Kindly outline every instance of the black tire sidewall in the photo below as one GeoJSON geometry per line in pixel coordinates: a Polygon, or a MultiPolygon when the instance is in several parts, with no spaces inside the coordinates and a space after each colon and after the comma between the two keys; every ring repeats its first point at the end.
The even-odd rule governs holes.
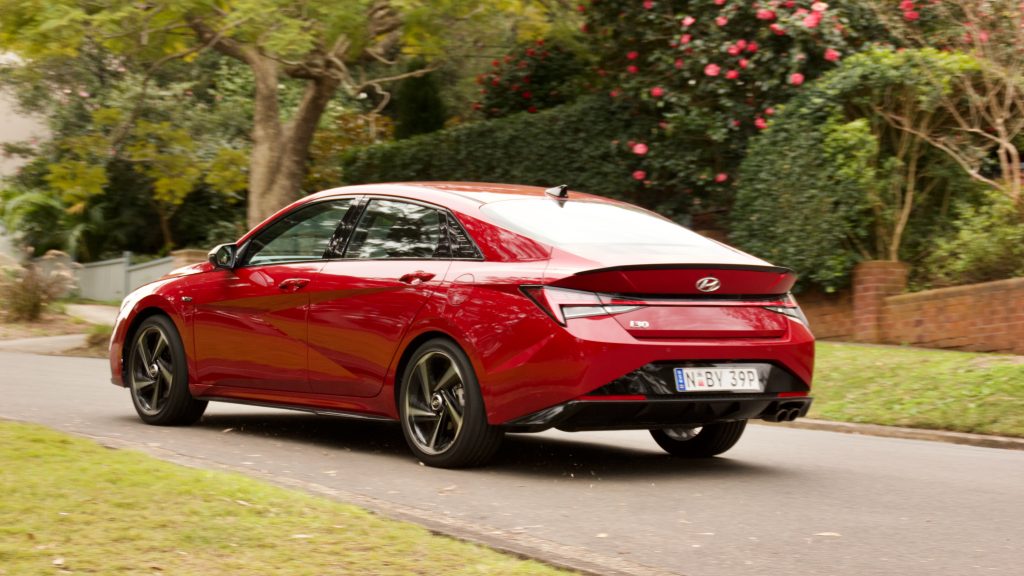
{"type": "Polygon", "coordinates": [[[126,366],[126,376],[130,379],[130,360],[136,352],[140,336],[147,328],[155,326],[162,331],[167,340],[174,366],[174,372],[167,400],[156,414],[147,414],[141,409],[136,392],[130,381],[128,383],[133,404],[140,418],[148,424],[163,425],[189,424],[199,419],[207,403],[194,400],[188,388],[188,360],[178,330],[172,321],[167,316],[157,315],[148,318],[141,323],[134,334],[126,366]]]}
{"type": "Polygon", "coordinates": [[[414,455],[424,463],[431,466],[449,468],[458,468],[483,465],[491,457],[496,450],[502,435],[500,429],[490,426],[487,421],[484,401],[474,369],[468,357],[462,349],[452,341],[442,338],[436,338],[423,343],[410,358],[403,372],[400,387],[398,407],[403,434],[414,455]],[[427,354],[436,351],[447,355],[455,362],[462,376],[465,401],[463,419],[463,428],[451,447],[441,454],[428,454],[420,450],[413,440],[405,412],[405,399],[413,370],[420,359],[427,354]]]}
{"type": "Polygon", "coordinates": [[[669,454],[682,458],[709,458],[725,452],[734,446],[744,432],[747,423],[746,419],[736,421],[720,422],[704,426],[696,436],[688,440],[678,440],[671,438],[662,430],[651,430],[650,433],[658,445],[669,454]]]}

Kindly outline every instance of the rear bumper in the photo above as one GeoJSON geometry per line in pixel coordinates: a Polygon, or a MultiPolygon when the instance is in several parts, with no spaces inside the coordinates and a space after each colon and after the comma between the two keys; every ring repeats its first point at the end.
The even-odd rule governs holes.
{"type": "Polygon", "coordinates": [[[552,428],[568,431],[646,429],[701,426],[717,422],[756,419],[775,421],[782,419],[789,420],[805,416],[811,405],[813,399],[809,397],[781,397],[777,394],[729,395],[678,397],[655,396],[633,400],[621,400],[614,396],[603,399],[590,396],[545,409],[508,423],[504,426],[508,431],[525,432],[536,432],[552,428]]]}

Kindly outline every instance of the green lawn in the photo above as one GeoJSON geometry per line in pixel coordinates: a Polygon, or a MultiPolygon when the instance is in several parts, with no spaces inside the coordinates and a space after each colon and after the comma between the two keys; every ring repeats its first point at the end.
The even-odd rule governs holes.
{"type": "Polygon", "coordinates": [[[95,443],[33,426],[0,421],[0,575],[99,574],[307,575],[337,574],[566,574],[539,563],[518,559],[486,548],[435,535],[415,525],[384,519],[356,507],[273,486],[238,475],[185,468],[130,451],[104,449],[95,443]]]}
{"type": "Polygon", "coordinates": [[[815,400],[808,417],[832,420],[1015,436],[1024,436],[1024,361],[1021,357],[901,347],[818,342],[813,393],[815,400]]]}

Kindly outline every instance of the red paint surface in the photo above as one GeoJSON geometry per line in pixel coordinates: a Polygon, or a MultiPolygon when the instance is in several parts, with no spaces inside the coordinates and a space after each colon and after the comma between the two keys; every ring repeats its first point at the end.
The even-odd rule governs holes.
{"type": "MultiPolygon", "coordinates": [[[[310,200],[332,196],[367,195],[406,198],[448,207],[479,246],[485,260],[340,260],[219,270],[206,263],[182,269],[127,296],[116,323],[110,358],[114,383],[122,385],[123,348],[142,315],[159,312],[172,318],[181,333],[189,359],[190,388],[195,395],[398,417],[394,396],[401,357],[417,339],[439,335],[455,340],[469,356],[482,388],[489,421],[496,425],[583,396],[646,364],[659,361],[769,361],[784,367],[809,386],[813,367],[813,336],[801,323],[761,307],[779,302],[760,301],[764,295],[783,294],[792,286],[793,275],[739,252],[730,253],[728,266],[719,269],[701,259],[701,246],[692,246],[677,255],[637,256],[636,263],[654,268],[630,269],[621,249],[610,255],[572,253],[571,247],[551,247],[496,225],[480,209],[481,203],[520,196],[544,196],[539,188],[448,183],[423,185],[378,185],[343,188],[314,195],[282,210],[267,222],[310,200]],[[523,285],[553,285],[584,290],[647,295],[623,298],[644,306],[628,313],[571,319],[561,326],[521,292],[523,285]],[[711,274],[723,282],[719,294],[756,296],[740,301],[696,300],[695,281],[711,274]],[[282,280],[308,278],[308,285],[280,289],[282,280]],[[408,274],[423,271],[433,278],[409,283],[408,274]]],[[[708,255],[722,251],[722,245],[708,241],[708,255]]],[[[571,198],[602,199],[572,192],[571,198]]]]}

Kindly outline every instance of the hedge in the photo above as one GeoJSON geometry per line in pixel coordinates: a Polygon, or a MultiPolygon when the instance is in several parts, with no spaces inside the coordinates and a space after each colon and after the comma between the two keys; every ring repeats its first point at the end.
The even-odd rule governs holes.
{"type": "Polygon", "coordinates": [[[341,158],[343,179],[347,184],[406,181],[468,181],[497,182],[547,186],[568,184],[572,189],[617,198],[624,198],[654,207],[653,198],[645,199],[643,189],[630,178],[628,169],[631,158],[622,152],[623,145],[615,139],[629,127],[632,119],[605,96],[586,96],[573,103],[536,113],[521,113],[498,119],[469,124],[400,141],[389,142],[353,150],[341,158]]]}

